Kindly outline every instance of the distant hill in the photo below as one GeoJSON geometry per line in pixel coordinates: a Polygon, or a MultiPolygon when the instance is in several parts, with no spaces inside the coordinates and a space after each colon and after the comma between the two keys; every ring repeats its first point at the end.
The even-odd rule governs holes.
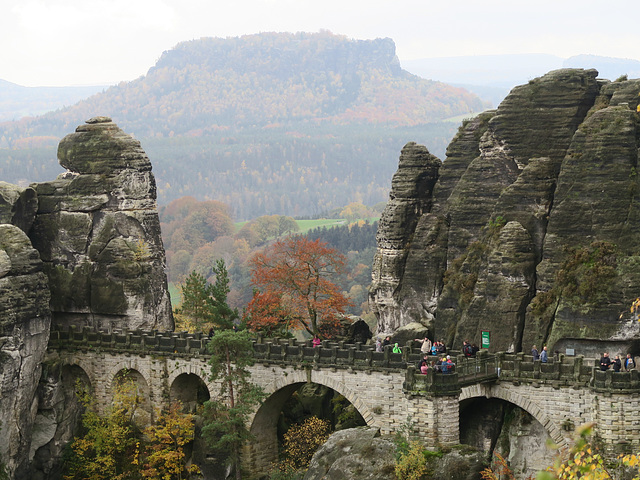
{"type": "Polygon", "coordinates": [[[95,115],[109,115],[124,130],[140,139],[154,165],[161,203],[185,195],[221,200],[233,205],[236,218],[250,218],[264,214],[309,215],[357,200],[372,204],[385,199],[401,146],[411,140],[423,142],[441,157],[457,126],[441,120],[484,110],[486,103],[464,89],[423,79],[401,69],[392,39],[361,41],[325,32],[310,34],[267,33],[226,39],[206,38],[181,43],[163,54],[155,66],[139,79],[114,86],[73,106],[35,118],[0,125],[0,178],[13,182],[58,173],[53,150],[58,140],[95,115]]]}
{"type": "Polygon", "coordinates": [[[626,74],[629,79],[636,78],[640,78],[640,61],[631,59],[627,59],[589,55],[578,55],[566,59],[563,63],[563,67],[572,68],[595,68],[599,73],[599,77],[614,80],[626,74]]]}
{"type": "Polygon", "coordinates": [[[630,78],[640,78],[640,61],[636,60],[587,55],[579,55],[565,59],[556,56],[543,54],[514,54],[510,55],[487,55],[431,58],[403,61],[402,66],[409,71],[426,79],[431,79],[462,87],[476,94],[486,101],[491,102],[492,106],[497,106],[513,87],[527,83],[531,79],[542,76],[550,71],[562,68],[595,68],[599,73],[600,78],[614,80],[625,74],[630,78]]]}
{"type": "Polygon", "coordinates": [[[58,87],[25,87],[0,79],[0,122],[17,120],[26,116],[36,116],[74,104],[94,94],[105,90],[107,86],[80,86],[58,87]]]}

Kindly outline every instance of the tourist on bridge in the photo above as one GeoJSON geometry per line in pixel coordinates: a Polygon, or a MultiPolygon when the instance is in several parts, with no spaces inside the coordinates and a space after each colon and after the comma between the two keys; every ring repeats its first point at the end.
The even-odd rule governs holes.
{"type": "Polygon", "coordinates": [[[312,342],[313,348],[315,348],[321,346],[321,341],[317,334],[315,335],[314,336],[312,342]]]}
{"type": "Polygon", "coordinates": [[[393,353],[402,353],[402,351],[398,344],[399,343],[395,343],[393,349],[393,353]]]}
{"type": "Polygon", "coordinates": [[[386,346],[391,344],[391,338],[390,336],[386,336],[382,344],[383,350],[386,346]]]}
{"type": "Polygon", "coordinates": [[[547,346],[544,346],[542,351],[540,355],[540,361],[543,363],[547,363],[548,361],[548,357],[547,346]]]}
{"type": "Polygon", "coordinates": [[[415,339],[415,341],[419,342],[423,342],[421,343],[421,347],[420,349],[423,354],[427,354],[430,353],[432,347],[432,343],[426,335],[423,339],[415,339]]]}
{"type": "Polygon", "coordinates": [[[603,355],[600,360],[600,370],[603,371],[607,371],[612,363],[608,353],[604,351],[603,355]]]}
{"type": "Polygon", "coordinates": [[[471,357],[475,356],[475,353],[472,346],[467,339],[463,343],[463,353],[465,357],[471,357]]]}
{"type": "Polygon", "coordinates": [[[379,337],[376,338],[375,346],[376,352],[380,353],[384,352],[383,351],[382,343],[379,337]]]}
{"type": "Polygon", "coordinates": [[[533,361],[535,361],[539,360],[540,356],[540,355],[535,345],[533,345],[531,352],[532,358],[533,356],[533,361]]]}
{"type": "Polygon", "coordinates": [[[423,358],[418,361],[416,365],[416,368],[420,371],[422,366],[425,362],[428,366],[429,355],[427,352],[426,354],[424,354],[423,358]]]}
{"type": "Polygon", "coordinates": [[[626,371],[629,371],[635,368],[635,362],[633,358],[629,352],[626,357],[624,366],[626,371]]]}
{"type": "Polygon", "coordinates": [[[427,360],[427,356],[426,354],[424,359],[420,360],[419,365],[419,369],[421,373],[426,375],[428,370],[429,365],[427,360]]]}
{"type": "Polygon", "coordinates": [[[622,368],[622,364],[619,356],[617,355],[616,355],[614,360],[613,363],[612,362],[614,372],[620,372],[622,368]]]}
{"type": "Polygon", "coordinates": [[[452,372],[454,365],[449,355],[447,355],[445,359],[444,357],[442,360],[441,366],[441,370],[443,374],[447,374],[452,372]]]}

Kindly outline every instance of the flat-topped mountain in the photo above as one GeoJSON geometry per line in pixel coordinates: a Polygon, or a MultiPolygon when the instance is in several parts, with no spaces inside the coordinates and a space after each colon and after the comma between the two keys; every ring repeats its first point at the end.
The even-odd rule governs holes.
{"type": "Polygon", "coordinates": [[[481,99],[463,89],[417,77],[401,69],[392,39],[355,40],[325,32],[311,34],[266,33],[233,38],[205,38],[181,43],[165,52],[145,76],[110,88],[68,108],[16,122],[0,124],[0,178],[15,184],[47,180],[59,173],[54,149],[61,137],[89,118],[102,115],[112,117],[116,123],[139,139],[154,162],[154,172],[158,181],[158,200],[162,204],[186,195],[221,201],[233,206],[236,219],[248,219],[267,214],[302,215],[317,214],[357,200],[372,205],[385,199],[399,149],[410,139],[425,143],[441,153],[455,133],[456,123],[441,120],[484,110],[481,99]]]}
{"type": "Polygon", "coordinates": [[[325,32],[312,34],[267,33],[231,38],[203,38],[178,44],[175,48],[164,53],[146,75],[130,82],[122,83],[66,109],[5,127],[15,138],[30,135],[64,135],[69,129],[69,122],[76,124],[99,112],[107,113],[139,138],[158,136],[197,135],[227,127],[266,126],[275,122],[288,124],[305,121],[347,124],[355,122],[416,125],[482,109],[482,104],[478,98],[462,89],[423,79],[402,70],[391,39],[355,40],[325,32]]]}

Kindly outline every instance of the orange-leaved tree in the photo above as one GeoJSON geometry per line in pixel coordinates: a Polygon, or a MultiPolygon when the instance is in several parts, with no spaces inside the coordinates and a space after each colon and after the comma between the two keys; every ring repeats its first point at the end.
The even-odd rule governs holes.
{"type": "Polygon", "coordinates": [[[343,272],[346,257],[320,240],[311,241],[301,236],[291,236],[276,242],[263,251],[256,254],[250,261],[252,282],[257,289],[247,311],[247,325],[254,330],[266,330],[270,332],[292,329],[303,329],[313,335],[334,331],[339,325],[341,316],[350,302],[331,278],[343,272]]]}

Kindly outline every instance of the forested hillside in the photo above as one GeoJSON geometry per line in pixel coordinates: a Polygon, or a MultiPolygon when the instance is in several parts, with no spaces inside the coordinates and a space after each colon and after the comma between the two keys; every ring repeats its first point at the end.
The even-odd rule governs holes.
{"type": "Polygon", "coordinates": [[[237,231],[230,218],[228,206],[218,201],[199,201],[192,197],[182,197],[171,202],[159,210],[163,240],[166,251],[168,280],[173,285],[183,284],[187,276],[194,271],[213,283],[215,276],[214,266],[218,260],[223,260],[229,273],[230,285],[229,302],[234,307],[243,309],[252,298],[253,288],[250,282],[249,259],[275,240],[294,234],[305,234],[309,240],[320,240],[345,255],[348,268],[335,281],[354,304],[347,309],[347,313],[359,315],[367,311],[367,289],[371,279],[371,264],[375,249],[377,222],[369,223],[359,219],[376,213],[362,204],[352,204],[333,212],[341,224],[328,228],[319,226],[302,233],[298,222],[291,217],[276,215],[261,216],[243,224],[237,231]]]}
{"type": "Polygon", "coordinates": [[[266,214],[309,215],[355,201],[372,204],[385,199],[401,146],[411,140],[424,143],[440,157],[458,125],[442,120],[483,110],[483,103],[468,91],[417,77],[401,69],[392,39],[360,41],[324,32],[312,34],[267,33],[226,39],[206,38],[181,43],[163,54],[154,67],[140,79],[114,86],[71,107],[34,118],[0,125],[0,178],[12,182],[46,180],[60,172],[54,157],[57,141],[87,119],[97,115],[109,115],[122,128],[140,139],[154,166],[161,204],[186,195],[221,201],[233,206],[233,218],[246,219],[266,214]]]}

